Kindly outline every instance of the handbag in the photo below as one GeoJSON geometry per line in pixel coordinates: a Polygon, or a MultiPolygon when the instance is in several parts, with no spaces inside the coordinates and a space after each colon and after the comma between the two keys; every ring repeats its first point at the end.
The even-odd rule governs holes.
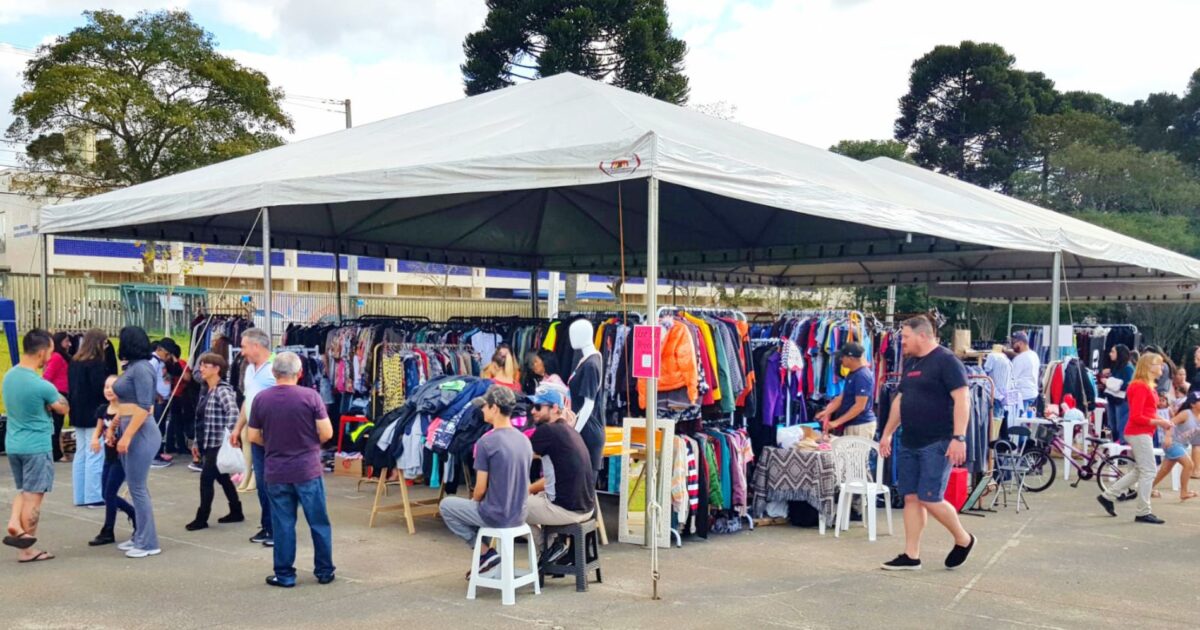
{"type": "Polygon", "coordinates": [[[1110,377],[1105,380],[1105,394],[1114,398],[1125,399],[1126,397],[1126,392],[1121,389],[1124,384],[1124,381],[1115,377],[1110,377]]]}
{"type": "Polygon", "coordinates": [[[226,428],[221,445],[218,451],[216,464],[219,472],[223,474],[241,474],[246,472],[244,455],[241,449],[232,446],[229,441],[230,431],[226,428]]]}

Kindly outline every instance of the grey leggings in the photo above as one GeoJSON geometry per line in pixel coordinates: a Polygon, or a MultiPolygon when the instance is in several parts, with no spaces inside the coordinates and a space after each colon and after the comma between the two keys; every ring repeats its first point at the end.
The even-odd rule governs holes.
{"type": "MultiPolygon", "coordinates": [[[[121,456],[122,465],[126,473],[126,479],[135,513],[137,527],[132,540],[136,548],[146,550],[159,549],[151,499],[148,488],[148,478],[151,462],[159,450],[162,442],[161,432],[153,419],[148,417],[133,437],[127,453],[121,456]]],[[[120,429],[124,434],[132,418],[127,416],[120,419],[120,429]]]]}

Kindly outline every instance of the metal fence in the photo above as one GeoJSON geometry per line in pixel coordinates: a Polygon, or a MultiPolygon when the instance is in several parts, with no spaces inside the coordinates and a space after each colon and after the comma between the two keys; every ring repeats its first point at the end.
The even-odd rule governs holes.
{"type": "MultiPolygon", "coordinates": [[[[40,277],[36,275],[0,274],[0,294],[15,301],[18,330],[23,332],[35,327],[44,327],[53,330],[82,330],[98,328],[115,337],[124,325],[138,325],[155,335],[165,333],[164,311],[167,303],[167,287],[160,285],[99,285],[82,278],[53,276],[49,279],[49,322],[41,322],[41,298],[40,277]]],[[[190,321],[204,307],[210,312],[245,313],[253,317],[257,326],[264,327],[267,310],[273,319],[273,330],[278,334],[290,323],[312,323],[337,317],[336,298],[330,294],[275,291],[270,309],[264,309],[264,292],[260,290],[207,290],[190,287],[175,287],[171,292],[171,334],[183,336],[190,321]]],[[[343,296],[343,313],[347,318],[363,315],[420,316],[442,322],[452,317],[478,317],[527,316],[531,313],[529,300],[412,297],[406,296],[343,296]]],[[[614,310],[620,307],[612,302],[584,302],[577,303],[574,311],[614,310]]],[[[547,311],[546,301],[540,301],[538,315],[545,318],[547,311]]],[[[632,311],[645,307],[631,305],[632,311]]]]}

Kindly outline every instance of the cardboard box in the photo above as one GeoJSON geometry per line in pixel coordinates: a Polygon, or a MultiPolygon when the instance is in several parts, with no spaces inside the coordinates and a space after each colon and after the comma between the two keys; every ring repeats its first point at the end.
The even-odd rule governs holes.
{"type": "Polygon", "coordinates": [[[363,477],[363,461],[362,457],[348,458],[341,455],[336,455],[334,463],[334,476],[345,476],[359,478],[363,477]]]}
{"type": "Polygon", "coordinates": [[[952,351],[957,355],[961,356],[971,351],[972,348],[971,333],[970,329],[957,329],[953,331],[952,351]]]}

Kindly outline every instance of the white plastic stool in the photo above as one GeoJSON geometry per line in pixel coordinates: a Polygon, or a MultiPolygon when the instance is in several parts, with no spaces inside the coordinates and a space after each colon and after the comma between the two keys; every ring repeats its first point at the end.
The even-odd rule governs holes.
{"type": "Polygon", "coordinates": [[[515,592],[518,587],[533,584],[535,594],[540,594],[535,546],[530,528],[526,523],[517,527],[507,528],[480,528],[475,542],[471,573],[466,599],[475,600],[477,586],[501,590],[503,605],[515,605],[515,592]],[[479,563],[483,537],[499,539],[498,552],[501,558],[499,578],[485,578],[479,576],[479,563]],[[529,560],[529,569],[518,574],[515,564],[514,542],[516,537],[526,536],[529,560]]]}

